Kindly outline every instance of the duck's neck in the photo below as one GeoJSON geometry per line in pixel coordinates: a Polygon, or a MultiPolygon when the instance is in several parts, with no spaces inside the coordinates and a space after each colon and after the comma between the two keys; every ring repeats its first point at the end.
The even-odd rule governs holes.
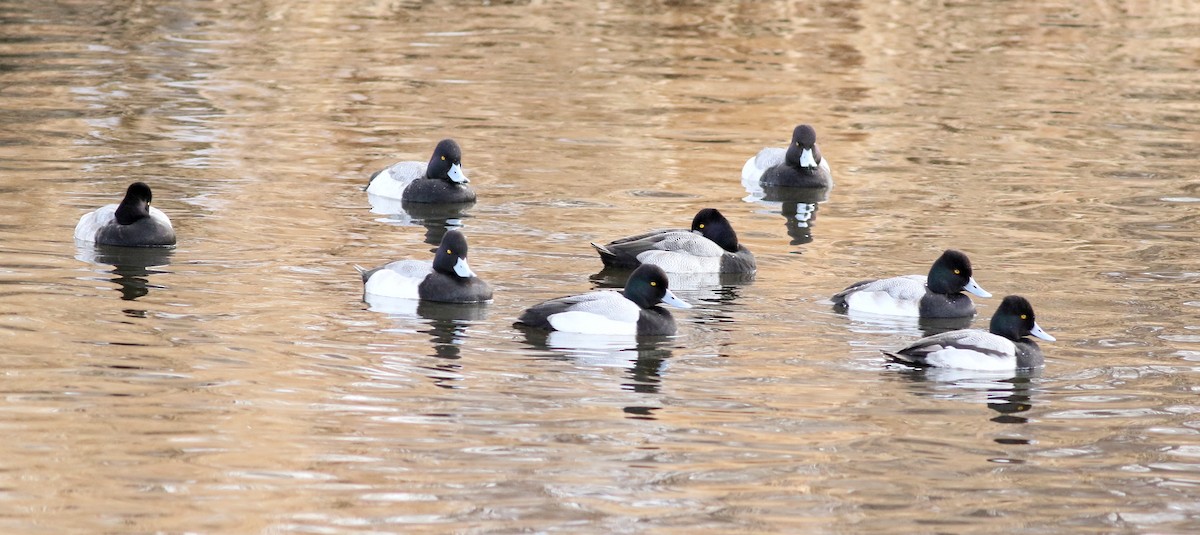
{"type": "Polygon", "coordinates": [[[115,215],[116,221],[121,225],[128,225],[150,216],[149,207],[144,201],[135,201],[128,203],[122,202],[116,210],[115,215]]]}

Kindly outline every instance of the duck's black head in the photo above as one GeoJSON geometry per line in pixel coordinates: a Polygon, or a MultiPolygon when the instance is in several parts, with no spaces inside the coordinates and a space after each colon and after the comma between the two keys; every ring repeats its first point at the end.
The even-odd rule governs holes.
{"type": "Polygon", "coordinates": [[[624,288],[623,295],[643,309],[650,308],[662,303],[681,308],[690,308],[690,305],[676,297],[668,288],[668,278],[665,272],[658,266],[651,264],[641,264],[630,276],[624,288]]]}
{"type": "Polygon", "coordinates": [[[737,252],[739,243],[736,233],[727,219],[717,209],[707,208],[699,211],[693,219],[691,226],[692,231],[700,232],[703,236],[716,243],[726,251],[737,252]]]}
{"type": "Polygon", "coordinates": [[[150,216],[149,205],[152,199],[152,192],[149,186],[142,182],[135,182],[128,187],[125,196],[116,209],[115,217],[119,225],[128,225],[150,216]]]}
{"type": "Polygon", "coordinates": [[[992,317],[989,329],[991,333],[1016,341],[1030,335],[1050,341],[1056,340],[1037,325],[1032,305],[1024,298],[1017,295],[1011,295],[1004,298],[992,317]]]}
{"type": "Polygon", "coordinates": [[[791,141],[785,156],[786,163],[793,167],[805,169],[815,169],[820,165],[822,158],[816,144],[816,135],[815,130],[811,125],[801,124],[794,129],[791,141]]]}
{"type": "Polygon", "coordinates": [[[467,264],[468,246],[465,236],[459,230],[449,230],[444,235],[438,247],[433,263],[434,270],[441,273],[459,278],[468,278],[476,276],[467,264]]]}
{"type": "Polygon", "coordinates": [[[982,289],[973,279],[973,272],[970,260],[965,254],[960,251],[948,249],[933,264],[928,274],[927,281],[927,287],[929,291],[941,294],[955,294],[966,291],[981,297],[990,297],[991,294],[982,289]]]}
{"type": "Polygon", "coordinates": [[[458,144],[452,139],[444,139],[436,146],[427,167],[426,178],[447,180],[455,183],[464,184],[469,182],[461,167],[461,150],[458,144]]]}

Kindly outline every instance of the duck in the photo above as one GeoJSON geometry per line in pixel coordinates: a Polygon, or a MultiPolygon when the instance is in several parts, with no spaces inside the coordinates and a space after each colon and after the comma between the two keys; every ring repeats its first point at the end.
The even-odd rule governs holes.
{"type": "Polygon", "coordinates": [[[436,146],[428,163],[413,161],[402,161],[377,172],[371,176],[366,191],[370,194],[410,203],[443,204],[472,203],[476,201],[476,192],[468,185],[470,181],[462,169],[461,160],[461,149],[457,142],[452,139],[443,139],[436,146]]]}
{"type": "Polygon", "coordinates": [[[977,296],[986,298],[992,296],[974,280],[972,266],[966,253],[948,248],[933,264],[927,276],[911,275],[859,281],[831,297],[835,307],[850,312],[860,312],[885,315],[927,318],[956,318],[973,316],[976,310],[973,301],[961,292],[965,291],[977,296]]]}
{"type": "Polygon", "coordinates": [[[745,246],[740,244],[736,233],[729,222],[718,209],[706,208],[699,211],[693,218],[690,229],[663,229],[617,239],[604,245],[591,242],[606,267],[623,268],[635,268],[643,263],[656,264],[668,273],[735,273],[744,274],[757,272],[755,257],[745,246]]]}
{"type": "Polygon", "coordinates": [[[794,128],[790,145],[787,149],[769,147],[762,149],[759,153],[747,160],[742,171],[743,183],[757,183],[761,186],[772,187],[817,188],[831,188],[833,184],[830,167],[827,160],[823,158],[816,144],[816,131],[811,125],[802,124],[794,128]]]}
{"type": "Polygon", "coordinates": [[[466,238],[460,230],[451,230],[446,232],[439,244],[432,262],[417,260],[398,260],[371,270],[355,265],[363,281],[365,294],[384,297],[422,300],[449,303],[479,303],[491,301],[493,297],[492,287],[476,275],[467,263],[468,247],[466,238]]]}
{"type": "Polygon", "coordinates": [[[931,367],[965,369],[983,371],[1011,371],[1037,368],[1044,365],[1044,355],[1036,342],[1025,337],[1030,336],[1053,342],[1057,340],[1037,324],[1032,306],[1026,298],[1016,295],[1009,295],[1004,298],[992,317],[988,331],[973,329],[955,330],[923,338],[899,350],[881,352],[895,362],[915,367],[931,367]]]}
{"type": "Polygon", "coordinates": [[[129,247],[169,247],[176,245],[176,235],[170,220],[166,214],[156,208],[150,206],[152,199],[152,190],[146,183],[138,181],[128,186],[124,197],[120,203],[106,205],[81,217],[74,230],[75,239],[96,244],[129,247]]]}
{"type": "Polygon", "coordinates": [[[683,309],[691,308],[690,304],[676,297],[669,289],[667,274],[659,267],[652,264],[643,264],[632,272],[623,290],[603,290],[549,300],[526,309],[517,320],[516,325],[548,330],[582,334],[611,335],[668,336],[678,332],[671,312],[657,305],[662,304],[683,309]]]}

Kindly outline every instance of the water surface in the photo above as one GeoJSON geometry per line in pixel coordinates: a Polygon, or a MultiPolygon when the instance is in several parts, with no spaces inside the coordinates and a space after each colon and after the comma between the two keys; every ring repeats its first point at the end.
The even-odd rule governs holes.
{"type": "Polygon", "coordinates": [[[1188,532],[1200,529],[1200,244],[1196,238],[1200,206],[1200,9],[1191,2],[1026,3],[506,2],[17,2],[0,4],[0,328],[6,404],[0,478],[4,532],[650,532],[1009,533],[1188,532]],[[982,328],[1004,294],[1026,295],[1051,334],[1045,370],[1016,376],[908,372],[886,365],[880,353],[921,336],[920,324],[836,315],[826,299],[862,277],[925,272],[942,249],[966,250],[992,299],[976,299],[982,328]],[[550,337],[511,326],[522,309],[542,299],[621,284],[587,246],[651,228],[685,226],[703,206],[721,209],[759,260],[753,281],[680,281],[678,294],[698,307],[677,313],[678,337],[643,340],[550,337]],[[482,307],[413,306],[371,310],[352,265],[425,257],[447,225],[461,226],[471,240],[471,266],[496,287],[496,302],[482,307]],[[480,201],[453,215],[376,213],[362,188],[371,173],[398,160],[424,160],[441,137],[457,138],[480,201]],[[181,237],[178,248],[158,256],[98,250],[72,243],[72,228],[83,212],[115,200],[133,180],[147,181],[181,237]],[[814,124],[837,185],[821,199],[764,200],[740,184],[741,164],[763,146],[783,146],[801,121],[814,124]]]}

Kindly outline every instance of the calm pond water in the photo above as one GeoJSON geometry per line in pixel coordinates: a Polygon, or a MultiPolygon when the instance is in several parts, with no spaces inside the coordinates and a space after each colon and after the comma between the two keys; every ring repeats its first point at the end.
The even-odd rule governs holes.
{"type": "Polygon", "coordinates": [[[0,529],[6,533],[195,532],[446,532],[1179,533],[1200,531],[1200,8],[1195,1],[1009,2],[502,2],[68,1],[0,2],[0,335],[4,389],[0,529]],[[678,294],[698,307],[677,313],[679,336],[639,341],[544,338],[511,327],[521,309],[542,299],[618,284],[587,245],[652,228],[685,226],[703,206],[721,209],[759,260],[753,281],[680,281],[678,294]],[[966,250],[992,299],[977,299],[981,328],[1007,293],[1028,296],[1051,335],[1045,370],[1016,377],[908,372],[886,365],[880,353],[921,336],[920,325],[837,314],[827,297],[862,277],[923,272],[942,249],[966,250]],[[473,268],[497,288],[491,306],[370,311],[353,266],[428,256],[445,218],[374,211],[362,189],[369,174],[397,160],[424,160],[441,137],[457,138],[480,201],[454,218],[471,240],[473,268]],[[175,251],[149,257],[75,246],[71,230],[84,212],[117,199],[132,180],[148,181],[181,238],[175,251]],[[826,199],[763,201],[740,183],[741,164],[763,146],[783,146],[801,122],[813,123],[837,183],[826,199]]]}

